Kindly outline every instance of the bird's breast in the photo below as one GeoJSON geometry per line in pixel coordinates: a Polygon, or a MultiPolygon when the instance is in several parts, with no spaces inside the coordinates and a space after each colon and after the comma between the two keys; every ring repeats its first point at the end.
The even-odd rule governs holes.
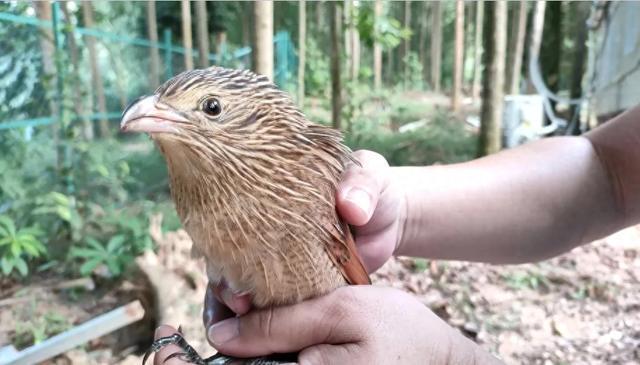
{"type": "Polygon", "coordinates": [[[345,280],[328,255],[326,249],[328,240],[333,239],[324,227],[336,219],[335,210],[330,207],[292,202],[287,206],[276,207],[274,201],[268,202],[238,194],[223,202],[212,202],[198,206],[184,207],[178,211],[183,211],[185,227],[194,242],[194,254],[205,258],[209,279],[214,282],[224,279],[231,288],[239,292],[252,293],[256,307],[293,303],[322,294],[345,284],[345,280]]]}

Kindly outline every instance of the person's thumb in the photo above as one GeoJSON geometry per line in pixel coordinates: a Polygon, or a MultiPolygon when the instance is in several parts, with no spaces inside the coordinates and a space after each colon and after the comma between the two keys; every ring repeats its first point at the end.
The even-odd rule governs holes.
{"type": "Polygon", "coordinates": [[[378,199],[384,189],[388,184],[387,175],[384,173],[389,166],[384,157],[374,152],[363,150],[353,152],[353,157],[359,161],[360,166],[352,165],[344,172],[337,188],[337,193],[336,206],[341,217],[348,223],[352,225],[359,226],[367,224],[371,218],[378,203],[378,199]]]}
{"type": "Polygon", "coordinates": [[[253,311],[243,316],[227,319],[211,326],[208,332],[209,340],[218,351],[227,355],[243,357],[249,357],[267,355],[275,353],[285,353],[294,352],[318,344],[337,344],[355,342],[359,340],[358,336],[362,333],[362,315],[357,314],[359,307],[357,300],[348,288],[341,288],[328,295],[293,305],[253,311]]]}

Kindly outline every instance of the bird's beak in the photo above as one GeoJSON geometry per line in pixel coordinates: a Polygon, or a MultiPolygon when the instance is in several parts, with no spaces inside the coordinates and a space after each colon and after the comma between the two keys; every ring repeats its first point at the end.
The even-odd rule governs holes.
{"type": "Polygon", "coordinates": [[[124,112],[120,126],[121,131],[126,132],[166,133],[178,133],[179,131],[177,124],[187,122],[188,120],[168,106],[158,102],[156,96],[149,96],[140,99],[131,104],[124,112]]]}

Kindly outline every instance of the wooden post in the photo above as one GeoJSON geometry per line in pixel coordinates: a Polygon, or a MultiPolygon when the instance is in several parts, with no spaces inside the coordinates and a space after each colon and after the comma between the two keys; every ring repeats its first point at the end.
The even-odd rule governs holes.
{"type": "Polygon", "coordinates": [[[190,0],[181,0],[182,31],[183,45],[185,49],[184,59],[185,61],[185,69],[190,70],[194,68],[192,50],[193,47],[192,38],[191,15],[190,0]]]}
{"type": "Polygon", "coordinates": [[[38,363],[65,352],[91,340],[102,336],[139,320],[143,318],[145,312],[140,302],[136,300],[124,306],[115,309],[92,319],[67,331],[52,337],[40,343],[27,348],[19,352],[7,351],[0,360],[0,365],[26,365],[38,363]]]}
{"type": "Polygon", "coordinates": [[[255,21],[254,28],[255,35],[254,36],[255,41],[253,53],[253,68],[256,73],[267,76],[271,80],[273,80],[274,65],[273,38],[273,2],[268,0],[254,1],[254,17],[255,21]]]}

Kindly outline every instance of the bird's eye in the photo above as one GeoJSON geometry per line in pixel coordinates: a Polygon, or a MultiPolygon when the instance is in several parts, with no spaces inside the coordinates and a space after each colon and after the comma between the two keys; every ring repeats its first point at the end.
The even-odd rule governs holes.
{"type": "Polygon", "coordinates": [[[222,112],[222,108],[220,102],[215,98],[207,98],[203,103],[202,108],[205,113],[211,116],[218,116],[222,112]]]}

